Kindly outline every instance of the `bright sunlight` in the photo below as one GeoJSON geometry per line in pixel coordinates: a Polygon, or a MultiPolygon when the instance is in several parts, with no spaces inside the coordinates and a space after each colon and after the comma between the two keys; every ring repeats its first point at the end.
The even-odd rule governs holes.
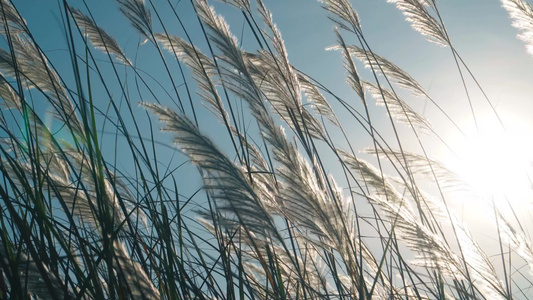
{"type": "Polygon", "coordinates": [[[455,172],[469,185],[473,192],[485,198],[506,198],[515,205],[526,205],[531,203],[533,192],[530,179],[533,166],[533,142],[531,133],[513,126],[505,130],[497,123],[490,126],[485,126],[479,129],[479,133],[470,134],[467,138],[456,144],[456,163],[455,172]]]}

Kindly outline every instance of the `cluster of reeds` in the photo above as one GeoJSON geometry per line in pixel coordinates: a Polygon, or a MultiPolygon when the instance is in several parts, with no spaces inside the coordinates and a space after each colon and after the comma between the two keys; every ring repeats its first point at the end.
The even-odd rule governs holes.
{"type": "MultiPolygon", "coordinates": [[[[343,61],[345,80],[354,91],[350,99],[343,98],[291,64],[281,34],[263,1],[226,0],[224,5],[234,6],[253,39],[244,50],[224,19],[206,0],[182,1],[190,8],[185,13],[172,1],[116,0],[117,6],[140,36],[137,52],[146,51],[144,56],[128,56],[119,43],[99,25],[97,11],[86,5],[75,9],[65,0],[60,5],[65,44],[60,59],[50,59],[12,2],[1,0],[0,96],[3,108],[0,113],[0,223],[0,299],[397,299],[501,299],[526,298],[531,295],[533,251],[526,224],[490,204],[498,251],[485,251],[449,205],[450,190],[467,189],[466,184],[426,151],[425,138],[450,148],[427,119],[396,92],[402,89],[431,102],[460,134],[462,128],[417,81],[399,67],[373,51],[350,0],[323,0],[322,6],[329,12],[338,44],[332,47],[343,61]],[[382,134],[376,125],[374,102],[384,107],[391,134],[382,134]],[[405,149],[405,131],[416,141],[418,153],[405,149]],[[361,61],[370,72],[371,78],[362,78],[357,71],[361,61]],[[370,141],[362,152],[351,133],[370,141]],[[182,18],[195,14],[194,35],[182,18]],[[150,64],[162,69],[150,74],[150,64]]],[[[435,0],[388,0],[404,14],[411,27],[438,45],[449,48],[466,89],[483,89],[452,44],[435,0]]],[[[501,1],[531,51],[533,40],[533,8],[523,0],[501,1]]],[[[465,100],[475,119],[475,108],[465,100]]]]}

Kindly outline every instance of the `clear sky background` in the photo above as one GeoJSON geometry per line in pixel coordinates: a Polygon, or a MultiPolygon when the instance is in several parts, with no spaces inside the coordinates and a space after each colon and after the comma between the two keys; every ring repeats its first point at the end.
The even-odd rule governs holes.
{"type": "MultiPolygon", "coordinates": [[[[441,14],[454,45],[485,90],[503,120],[509,134],[521,142],[519,147],[530,147],[533,140],[533,57],[526,53],[523,42],[516,38],[518,31],[511,26],[511,20],[499,1],[473,0],[469,1],[450,0],[438,2],[441,14]]],[[[467,75],[467,82],[480,127],[479,133],[475,128],[463,87],[450,50],[426,41],[424,37],[413,30],[402,14],[394,5],[382,0],[356,0],[351,3],[359,15],[364,33],[372,50],[393,62],[411,74],[470,137],[480,133],[493,139],[496,145],[502,144],[496,118],[472,80],[467,75]]],[[[292,64],[315,78],[354,106],[361,107],[360,102],[345,82],[345,74],[340,53],[324,49],[336,43],[333,24],[319,2],[307,0],[279,1],[265,1],[282,33],[292,64]]],[[[35,37],[57,68],[68,71],[71,67],[61,22],[62,16],[57,1],[14,1],[35,37]]],[[[159,79],[162,65],[150,45],[138,46],[139,36],[118,9],[114,1],[86,1],[98,24],[118,40],[128,56],[133,60],[138,57],[136,65],[159,79]]],[[[465,141],[437,109],[425,100],[414,98],[404,93],[406,102],[430,120],[437,133],[454,148],[469,147],[465,141]]],[[[211,2],[219,13],[225,16],[234,35],[239,39],[246,50],[255,50],[257,45],[251,32],[246,27],[242,15],[235,9],[219,2],[211,2]]],[[[194,42],[206,52],[205,42],[189,0],[172,1],[194,42]]],[[[183,37],[183,30],[177,25],[166,0],[155,0],[162,18],[170,21],[168,31],[183,37]]],[[[209,114],[200,112],[201,126],[217,137],[217,129],[224,131],[209,114]]],[[[382,129],[385,134],[391,134],[384,108],[371,105],[376,124],[385,124],[382,129]]],[[[432,156],[453,162],[454,158],[441,144],[429,142],[432,156]]],[[[371,146],[370,140],[355,130],[350,132],[360,149],[371,146]]],[[[497,160],[517,152],[502,148],[492,160],[497,160]]],[[[372,74],[358,63],[358,69],[363,79],[372,80],[372,74]]],[[[69,1],[71,6],[87,12],[82,1],[69,1]]],[[[344,34],[347,44],[356,43],[355,36],[344,34]]],[[[337,103],[331,103],[342,118],[344,113],[337,103]]],[[[168,87],[169,81],[165,78],[157,80],[164,86],[168,87]]],[[[514,163],[527,165],[532,162],[523,160],[514,163]]],[[[417,151],[415,141],[407,144],[417,151]]],[[[154,27],[160,30],[154,15],[154,27]]],[[[105,54],[96,56],[106,60],[105,54]]],[[[148,98],[132,100],[152,101],[148,98]]]]}
{"type": "MultiPolygon", "coordinates": [[[[472,70],[503,118],[526,119],[533,115],[533,101],[528,101],[531,94],[533,74],[533,58],[525,52],[523,43],[516,38],[517,30],[511,26],[511,21],[499,1],[474,0],[470,1],[451,0],[438,2],[449,33],[456,48],[472,70]]],[[[437,102],[464,122],[467,127],[472,126],[464,106],[466,100],[451,53],[448,48],[442,48],[426,41],[424,37],[410,28],[400,11],[384,0],[351,1],[360,17],[364,33],[373,50],[406,70],[425,87],[437,102]]],[[[336,44],[332,22],[327,19],[328,14],[317,1],[300,0],[296,1],[265,1],[281,31],[287,47],[291,63],[316,78],[335,91],[340,91],[348,96],[349,91],[344,81],[344,72],[339,53],[325,51],[325,47],[336,44]]],[[[63,57],[66,50],[58,8],[59,4],[55,1],[13,1],[27,21],[37,40],[50,55],[52,60],[63,57]]],[[[87,1],[98,24],[116,38],[130,57],[135,57],[137,50],[138,35],[131,28],[113,1],[87,1]]],[[[245,48],[256,47],[249,30],[241,31],[244,23],[242,16],[235,9],[214,1],[217,11],[226,17],[232,31],[243,43],[245,48]]],[[[203,37],[198,30],[197,20],[190,10],[189,0],[173,1],[193,39],[201,46],[203,37]]],[[[160,9],[163,19],[173,19],[166,1],[156,0],[155,4],[166,9],[160,9]]],[[[477,111],[486,110],[486,105],[472,86],[471,91],[475,100],[474,105],[477,111]]],[[[86,11],[81,1],[69,1],[73,7],[86,11]]],[[[344,35],[349,44],[357,42],[353,36],[344,35]]],[[[359,70],[366,79],[372,78],[359,65],[359,70]]],[[[176,25],[170,32],[181,34],[181,29],[176,25]]],[[[141,47],[138,56],[146,52],[148,47],[141,47]]],[[[417,103],[410,101],[411,106],[417,107],[417,103]]],[[[433,112],[429,104],[427,114],[433,112]]]]}
{"type": "MultiPolygon", "coordinates": [[[[481,84],[503,120],[507,133],[514,136],[523,143],[520,147],[530,147],[533,139],[533,57],[526,53],[523,42],[516,38],[518,31],[511,26],[512,22],[498,0],[449,0],[438,1],[440,10],[453,44],[481,84]]],[[[479,133],[475,128],[468,104],[450,48],[443,48],[429,42],[421,35],[413,30],[397,8],[384,0],[354,0],[351,4],[359,14],[363,31],[372,50],[393,62],[411,74],[461,127],[470,136],[481,134],[493,137],[496,144],[500,144],[497,120],[471,78],[466,79],[480,126],[479,133]]],[[[282,33],[292,64],[315,78],[356,107],[361,107],[360,102],[345,82],[345,74],[340,53],[324,49],[336,43],[332,22],[327,19],[328,15],[319,2],[307,0],[279,1],[265,1],[282,33]]],[[[36,39],[58,69],[69,71],[70,62],[61,22],[62,15],[57,1],[13,1],[26,20],[36,39]]],[[[139,36],[121,14],[113,1],[98,0],[86,1],[98,24],[118,40],[128,56],[133,60],[138,57],[137,66],[158,78],[162,66],[151,46],[147,45],[138,46],[139,36]]],[[[405,94],[407,103],[430,119],[437,133],[454,148],[463,146],[465,142],[439,112],[426,100],[413,98],[405,94]]],[[[245,50],[257,49],[253,36],[245,25],[241,14],[235,9],[219,2],[212,2],[218,12],[226,17],[233,33],[242,43],[245,50]]],[[[206,51],[205,42],[188,0],[172,1],[175,6],[195,44],[206,51]]],[[[162,18],[166,20],[175,20],[166,1],[155,0],[162,18]]],[[[208,113],[200,113],[202,127],[216,132],[219,127],[208,113]]],[[[388,124],[384,108],[371,105],[376,124],[388,124]]],[[[450,159],[450,154],[438,143],[430,143],[433,155],[444,160],[450,159]]],[[[355,131],[351,133],[354,140],[361,138],[360,147],[365,148],[371,145],[369,140],[355,131]]],[[[183,36],[183,30],[174,22],[168,29],[171,33],[183,36]]],[[[359,71],[364,79],[371,80],[372,75],[359,64],[359,71]]],[[[87,11],[82,1],[68,1],[72,6],[87,11]]],[[[347,44],[356,43],[355,37],[345,33],[347,44]]],[[[343,113],[338,105],[332,101],[333,106],[342,118],[343,113]]],[[[391,134],[389,127],[384,125],[384,134],[391,134]]],[[[168,82],[163,78],[158,82],[168,87],[168,82]]],[[[529,165],[530,161],[521,161],[517,164],[529,165]]],[[[154,27],[160,30],[154,15],[154,27]]],[[[105,55],[96,56],[106,60],[105,55]]],[[[411,146],[416,151],[414,140],[411,146]]],[[[498,156],[514,155],[504,153],[498,156]]],[[[152,99],[133,99],[148,101],[152,99]]]]}

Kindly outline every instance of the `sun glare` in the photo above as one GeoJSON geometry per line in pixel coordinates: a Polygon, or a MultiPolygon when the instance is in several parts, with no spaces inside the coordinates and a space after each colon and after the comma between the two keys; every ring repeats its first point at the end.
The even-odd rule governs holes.
{"type": "Polygon", "coordinates": [[[530,179],[533,168],[533,137],[530,133],[519,130],[505,130],[492,128],[472,135],[456,147],[457,163],[456,172],[471,188],[473,192],[481,196],[502,199],[508,199],[514,206],[530,205],[533,201],[533,191],[530,179]]]}

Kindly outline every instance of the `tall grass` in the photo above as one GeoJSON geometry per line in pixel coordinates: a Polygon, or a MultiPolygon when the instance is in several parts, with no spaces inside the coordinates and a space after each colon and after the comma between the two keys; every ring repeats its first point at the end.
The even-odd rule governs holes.
{"type": "MultiPolygon", "coordinates": [[[[512,204],[506,207],[492,195],[485,203],[487,214],[479,218],[491,220],[495,227],[486,229],[492,240],[472,233],[452,202],[475,197],[466,183],[430,152],[439,147],[454,154],[454,144],[418,110],[409,106],[411,96],[426,99],[449,129],[462,138],[466,131],[463,124],[407,72],[375,51],[355,10],[357,3],[346,0],[323,0],[322,5],[328,12],[336,45],[331,46],[345,67],[336,73],[353,91],[347,97],[291,64],[282,36],[265,2],[242,0],[226,0],[216,5],[241,20],[248,39],[243,46],[222,16],[206,0],[172,1],[116,0],[122,16],[116,27],[132,26],[139,38],[137,46],[123,45],[106,31],[92,3],[81,1],[76,9],[65,0],[59,6],[64,43],[59,46],[60,55],[45,51],[17,8],[17,3],[1,0],[0,94],[3,107],[0,117],[1,226],[0,239],[0,299],[479,299],[525,299],[532,297],[533,251],[526,221],[519,217],[512,204]],[[385,109],[376,111],[374,103],[385,109]]],[[[497,109],[453,43],[435,0],[388,0],[402,12],[414,30],[450,52],[464,96],[461,106],[478,127],[479,115],[471,95],[480,90],[494,118],[505,127],[497,109]]],[[[533,9],[527,2],[520,0],[501,0],[531,53],[533,9]]]]}

